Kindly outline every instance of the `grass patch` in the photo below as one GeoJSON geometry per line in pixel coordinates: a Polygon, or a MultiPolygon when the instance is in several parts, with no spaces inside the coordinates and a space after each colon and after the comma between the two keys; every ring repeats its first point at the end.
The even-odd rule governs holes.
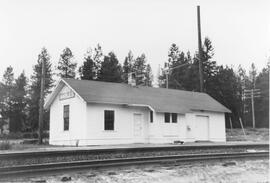
{"type": "Polygon", "coordinates": [[[246,128],[244,129],[246,134],[246,137],[244,134],[241,128],[238,128],[234,129],[226,129],[226,135],[227,141],[251,141],[258,142],[269,141],[269,129],[267,128],[254,128],[256,129],[250,128],[246,128]]]}

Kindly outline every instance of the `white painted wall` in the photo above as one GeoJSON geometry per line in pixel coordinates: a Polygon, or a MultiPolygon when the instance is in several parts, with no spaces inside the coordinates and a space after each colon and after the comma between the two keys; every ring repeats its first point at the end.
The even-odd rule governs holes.
{"type": "Polygon", "coordinates": [[[208,112],[196,112],[192,113],[188,113],[184,115],[178,114],[178,123],[164,123],[164,113],[156,113],[154,116],[154,122],[150,124],[150,135],[149,142],[154,143],[172,143],[176,140],[180,140],[186,142],[193,142],[200,139],[200,136],[202,136],[202,131],[198,128],[196,128],[199,121],[197,121],[196,115],[203,115],[209,117],[209,140],[216,142],[226,142],[225,121],[225,117],[224,113],[208,112]]]}
{"type": "Polygon", "coordinates": [[[225,142],[226,140],[225,118],[225,117],[224,113],[212,112],[193,112],[195,113],[190,113],[186,114],[187,128],[187,132],[186,141],[194,141],[199,140],[201,135],[202,135],[201,129],[197,128],[197,123],[201,122],[199,121],[197,121],[196,115],[208,116],[209,118],[209,139],[210,141],[219,142],[225,142]]]}
{"type": "MultiPolygon", "coordinates": [[[[77,145],[91,145],[114,144],[145,143],[172,143],[176,140],[181,140],[186,142],[190,141],[190,142],[198,140],[201,134],[200,128],[196,128],[199,121],[197,121],[196,115],[203,115],[209,117],[209,141],[223,142],[226,141],[225,126],[225,117],[224,113],[208,112],[196,112],[176,115],[178,118],[177,123],[164,123],[164,113],[157,113],[153,112],[153,123],[150,123],[150,110],[146,107],[129,107],[121,105],[107,104],[87,104],[77,95],[72,98],[61,100],[59,100],[59,94],[55,99],[50,108],[50,136],[49,143],[55,145],[77,145]],[[115,122],[113,131],[108,131],[104,130],[104,110],[115,110],[115,122]],[[134,139],[134,122],[133,115],[134,113],[142,115],[142,136],[138,139],[134,139]],[[63,112],[63,105],[70,105],[70,120],[69,131],[64,131],[63,112]]],[[[66,92],[70,89],[65,85],[60,92],[66,92]]]]}
{"type": "Polygon", "coordinates": [[[93,145],[110,144],[124,144],[140,142],[143,143],[148,143],[149,123],[149,109],[145,107],[126,107],[121,105],[105,104],[94,104],[92,103],[87,105],[87,117],[86,128],[87,130],[86,139],[82,139],[79,144],[89,145],[89,144],[93,145]],[[139,141],[135,141],[134,136],[133,113],[142,114],[142,137],[139,141]],[[113,110],[115,114],[114,129],[113,131],[104,130],[104,110],[113,110]]]}
{"type": "Polygon", "coordinates": [[[165,123],[164,117],[164,113],[154,113],[154,122],[150,124],[150,135],[149,142],[154,143],[172,143],[176,140],[181,140],[185,137],[186,133],[185,130],[186,124],[185,119],[185,115],[179,114],[177,116],[177,123],[171,123],[173,122],[167,123],[165,123]]]}
{"type": "MultiPolygon", "coordinates": [[[[85,102],[77,95],[75,95],[75,97],[67,99],[61,100],[59,100],[59,93],[53,102],[50,108],[50,132],[49,143],[55,145],[75,145],[78,138],[79,139],[84,139],[86,136],[86,102],[85,102]],[[64,131],[63,110],[63,106],[66,105],[70,105],[70,110],[69,131],[64,131]]],[[[65,85],[60,92],[65,92],[69,91],[69,88],[65,85]]]]}

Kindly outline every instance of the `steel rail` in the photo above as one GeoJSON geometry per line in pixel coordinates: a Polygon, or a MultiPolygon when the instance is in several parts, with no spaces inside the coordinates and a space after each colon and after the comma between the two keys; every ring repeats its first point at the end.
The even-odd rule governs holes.
{"type": "Polygon", "coordinates": [[[60,171],[69,170],[75,170],[89,168],[93,168],[113,166],[122,166],[129,165],[148,164],[161,163],[180,162],[195,161],[218,160],[228,159],[251,158],[269,158],[269,151],[265,151],[261,152],[252,152],[230,153],[213,153],[207,154],[177,155],[155,156],[139,157],[110,159],[94,160],[75,161],[69,162],[62,162],[39,164],[25,165],[6,167],[0,167],[0,177],[6,176],[17,175],[21,175],[31,173],[40,173],[60,171]]]}
{"type": "Polygon", "coordinates": [[[164,151],[181,150],[195,150],[216,149],[220,149],[222,148],[231,149],[229,148],[238,149],[244,148],[249,149],[253,149],[260,148],[269,149],[269,144],[263,143],[256,144],[258,143],[254,144],[226,144],[222,145],[218,144],[218,145],[213,144],[209,145],[203,145],[199,146],[199,145],[194,146],[182,145],[177,145],[159,146],[137,147],[127,147],[111,148],[101,149],[103,148],[90,149],[84,148],[86,149],[74,149],[52,150],[39,151],[21,152],[14,152],[0,153],[0,162],[3,158],[3,160],[16,158],[20,157],[21,158],[35,157],[54,156],[59,155],[63,156],[72,155],[78,155],[78,154],[82,155],[86,154],[103,153],[116,153],[137,152],[157,151],[166,150],[164,151]]]}

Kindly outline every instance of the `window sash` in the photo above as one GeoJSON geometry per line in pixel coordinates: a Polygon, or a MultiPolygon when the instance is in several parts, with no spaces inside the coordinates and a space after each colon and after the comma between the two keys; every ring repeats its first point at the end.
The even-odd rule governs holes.
{"type": "Polygon", "coordinates": [[[104,130],[114,130],[114,111],[106,110],[104,112],[104,130]]]}
{"type": "Polygon", "coordinates": [[[69,129],[69,105],[64,105],[63,110],[63,115],[64,127],[64,131],[68,131],[69,129]]]}
{"type": "Polygon", "coordinates": [[[153,111],[150,111],[150,121],[152,124],[153,120],[153,111]]]}
{"type": "Polygon", "coordinates": [[[170,123],[170,113],[164,113],[164,119],[165,123],[170,123]]]}
{"type": "Polygon", "coordinates": [[[172,113],[172,123],[177,123],[177,113],[172,113]]]}
{"type": "Polygon", "coordinates": [[[67,117],[69,117],[69,105],[64,105],[64,110],[63,114],[64,118],[67,117]]]}
{"type": "Polygon", "coordinates": [[[67,117],[65,118],[64,119],[64,131],[68,131],[69,129],[69,118],[67,117]]]}

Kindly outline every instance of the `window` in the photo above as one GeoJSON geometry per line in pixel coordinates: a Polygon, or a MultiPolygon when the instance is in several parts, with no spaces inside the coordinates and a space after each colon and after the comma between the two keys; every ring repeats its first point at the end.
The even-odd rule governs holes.
{"type": "Polygon", "coordinates": [[[150,111],[150,121],[152,124],[153,120],[153,111],[150,111]]]}
{"type": "Polygon", "coordinates": [[[69,105],[64,105],[63,112],[64,127],[64,131],[68,131],[69,129],[69,105]]]}
{"type": "Polygon", "coordinates": [[[177,113],[172,113],[172,123],[177,123],[177,113]]]}
{"type": "Polygon", "coordinates": [[[104,113],[104,130],[114,130],[114,111],[109,110],[105,110],[104,113]]]}
{"type": "Polygon", "coordinates": [[[170,113],[164,113],[164,117],[165,123],[170,123],[170,113]]]}

